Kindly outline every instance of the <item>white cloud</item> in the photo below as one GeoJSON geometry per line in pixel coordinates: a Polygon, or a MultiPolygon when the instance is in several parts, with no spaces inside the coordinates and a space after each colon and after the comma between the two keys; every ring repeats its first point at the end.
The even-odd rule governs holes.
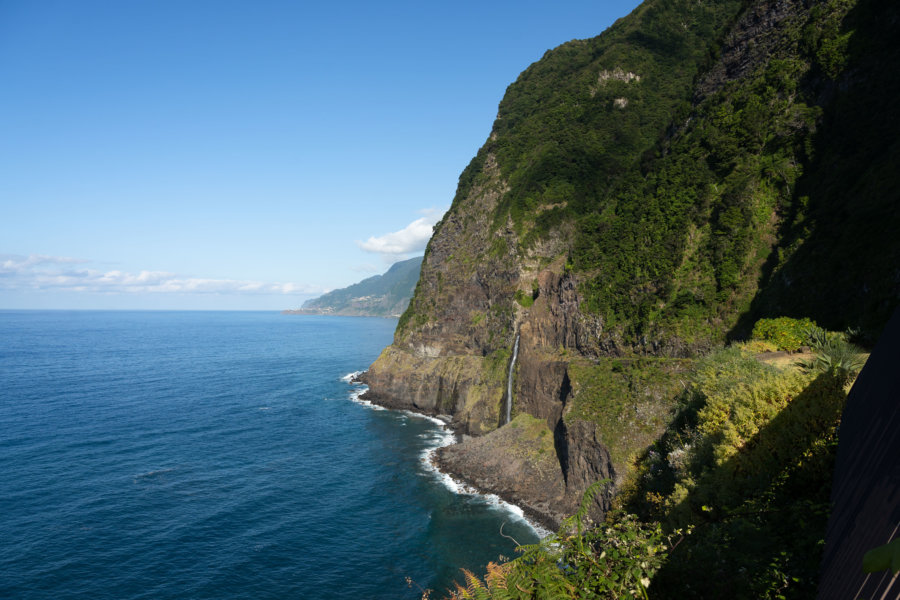
{"type": "Polygon", "coordinates": [[[363,251],[380,254],[385,261],[391,263],[404,258],[410,254],[423,251],[432,235],[434,225],[443,215],[446,210],[431,208],[419,211],[424,216],[417,219],[401,230],[380,236],[373,236],[364,242],[357,241],[357,244],[363,251]]]}
{"type": "Polygon", "coordinates": [[[376,237],[371,237],[365,242],[358,242],[360,248],[368,252],[383,254],[404,254],[423,250],[433,231],[433,224],[428,222],[427,218],[423,217],[414,221],[401,230],[376,237]]]}
{"type": "Polygon", "coordinates": [[[92,262],[87,260],[39,255],[22,256],[16,255],[0,255],[0,289],[13,290],[60,290],[101,293],[193,293],[264,294],[321,294],[324,288],[305,284],[240,280],[183,277],[173,273],[158,271],[141,271],[136,274],[116,270],[104,271],[77,266],[92,262]]]}
{"type": "Polygon", "coordinates": [[[13,273],[26,271],[36,266],[49,265],[83,264],[89,262],[85,260],[67,257],[58,257],[43,255],[33,254],[26,257],[18,255],[0,254],[0,276],[13,273]]]}

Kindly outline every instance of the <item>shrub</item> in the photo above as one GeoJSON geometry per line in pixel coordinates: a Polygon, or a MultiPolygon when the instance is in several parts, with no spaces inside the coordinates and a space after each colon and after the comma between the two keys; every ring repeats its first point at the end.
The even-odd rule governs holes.
{"type": "Polygon", "coordinates": [[[740,348],[748,353],[755,354],[774,352],[778,350],[777,345],[772,342],[763,340],[750,340],[739,345],[740,348]]]}
{"type": "Polygon", "coordinates": [[[467,587],[458,586],[450,598],[480,600],[542,598],[646,599],[652,577],[664,561],[670,546],[659,525],[641,523],[634,515],[622,514],[613,516],[605,523],[591,529],[586,529],[587,514],[597,493],[607,484],[608,480],[594,484],[587,490],[577,513],[565,521],[559,532],[534,545],[520,548],[523,553],[517,560],[501,565],[489,563],[484,581],[469,572],[465,572],[467,587]]]}
{"type": "Polygon", "coordinates": [[[783,350],[791,352],[798,351],[800,347],[809,343],[809,332],[818,326],[809,318],[797,319],[786,317],[780,317],[771,319],[761,319],[754,325],[751,337],[755,340],[769,341],[775,344],[779,350],[783,350]]]}
{"type": "MultiPolygon", "coordinates": [[[[668,527],[694,527],[670,555],[653,580],[653,591],[661,597],[754,599],[814,596],[823,537],[828,514],[831,476],[837,441],[836,430],[846,396],[845,381],[829,370],[778,369],[760,362],[736,347],[711,354],[697,363],[681,407],[664,436],[647,455],[641,468],[641,482],[630,508],[668,527]]],[[[840,336],[831,336],[833,344],[846,343],[840,336]]]]}
{"type": "Polygon", "coordinates": [[[524,291],[520,290],[516,290],[514,297],[517,302],[524,308],[530,308],[534,303],[534,299],[533,295],[527,295],[524,291]]]}

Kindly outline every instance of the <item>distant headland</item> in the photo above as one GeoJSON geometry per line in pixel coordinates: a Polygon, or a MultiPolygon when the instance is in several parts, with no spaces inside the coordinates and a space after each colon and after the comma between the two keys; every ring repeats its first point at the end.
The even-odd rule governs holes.
{"type": "Polygon", "coordinates": [[[406,310],[418,279],[423,256],[395,263],[384,274],[370,277],[350,286],[329,292],[317,298],[306,301],[299,309],[284,310],[281,314],[322,315],[356,316],[399,317],[406,310]]]}

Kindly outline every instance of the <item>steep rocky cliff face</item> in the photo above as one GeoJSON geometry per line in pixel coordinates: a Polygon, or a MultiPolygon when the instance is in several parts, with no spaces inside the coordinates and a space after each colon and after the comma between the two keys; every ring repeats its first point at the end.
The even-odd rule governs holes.
{"type": "Polygon", "coordinates": [[[408,406],[421,411],[454,415],[454,425],[467,433],[481,434],[496,428],[499,423],[504,371],[512,343],[513,296],[518,279],[514,250],[516,242],[513,232],[493,227],[493,216],[506,187],[494,160],[487,158],[481,182],[470,190],[464,203],[457,203],[436,227],[440,234],[434,236],[428,247],[414,296],[398,327],[394,344],[386,349],[364,376],[370,387],[369,397],[388,406],[408,406]]]}
{"type": "MultiPolygon", "coordinates": [[[[588,484],[605,477],[621,485],[631,462],[661,431],[677,393],[685,360],[741,331],[754,316],[802,311],[833,326],[879,324],[879,317],[862,309],[875,303],[885,316],[900,296],[898,244],[886,229],[897,224],[897,189],[866,187],[865,214],[859,219],[843,206],[844,223],[853,228],[877,218],[879,230],[860,248],[839,240],[823,244],[822,235],[842,219],[828,211],[834,200],[809,180],[809,172],[836,169],[859,181],[865,169],[841,151],[842,140],[884,127],[867,115],[855,115],[857,128],[836,127],[834,112],[869,87],[877,67],[862,49],[854,50],[853,32],[875,26],[879,3],[774,1],[741,2],[648,1],[596,39],[565,43],[528,68],[507,91],[490,137],[463,174],[451,209],[437,227],[427,250],[414,297],[398,325],[394,340],[364,375],[370,399],[383,405],[452,416],[454,428],[475,438],[442,452],[441,465],[462,477],[514,499],[552,523],[571,510],[588,484]],[[845,261],[858,267],[816,287],[863,303],[839,319],[789,282],[825,249],[858,253],[845,261]],[[538,460],[523,460],[522,439],[504,420],[508,401],[514,414],[536,418],[552,440],[538,460]],[[514,345],[519,339],[511,396],[506,392],[514,345]],[[880,255],[871,262],[859,250],[880,255]]],[[[897,145],[880,132],[875,140],[879,174],[900,163],[897,145]]],[[[864,101],[875,105],[898,87],[896,74],[880,75],[884,89],[864,101]]],[[[877,38],[896,28],[896,8],[887,11],[877,38]]],[[[606,497],[598,499],[599,511],[609,506],[606,497]]]]}

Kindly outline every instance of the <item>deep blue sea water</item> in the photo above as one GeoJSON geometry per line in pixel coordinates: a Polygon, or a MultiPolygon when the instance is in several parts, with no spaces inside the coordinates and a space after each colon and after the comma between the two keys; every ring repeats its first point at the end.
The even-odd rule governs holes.
{"type": "Polygon", "coordinates": [[[500,535],[500,528],[523,544],[538,539],[527,523],[490,498],[455,493],[422,461],[424,453],[449,435],[431,420],[401,412],[377,410],[351,400],[352,387],[341,377],[367,367],[390,341],[396,320],[282,315],[262,312],[180,312],[0,311],[0,598],[249,598],[372,599],[417,598],[419,594],[404,583],[407,576],[422,586],[444,591],[464,566],[477,572],[501,554],[512,557],[514,544],[500,535]]]}

